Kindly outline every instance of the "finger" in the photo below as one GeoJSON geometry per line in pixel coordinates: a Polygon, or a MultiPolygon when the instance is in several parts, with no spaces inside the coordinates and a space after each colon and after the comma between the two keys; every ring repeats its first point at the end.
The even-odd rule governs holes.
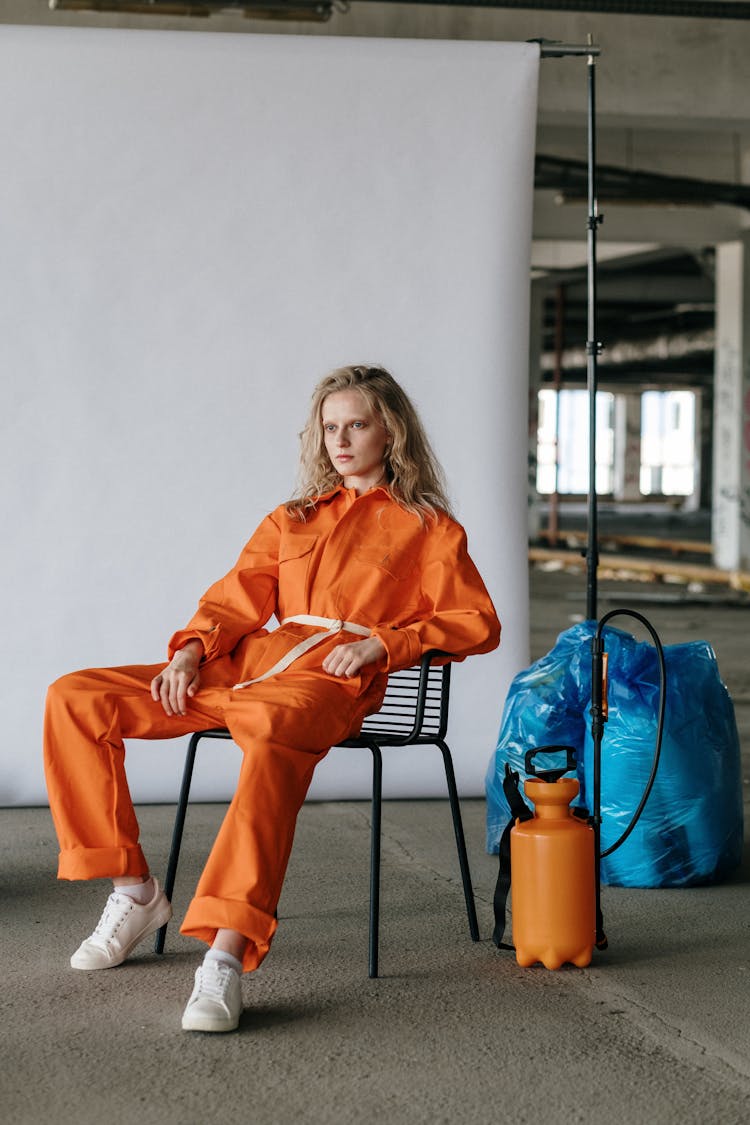
{"type": "Polygon", "coordinates": [[[355,654],[347,654],[340,662],[334,674],[340,678],[349,678],[355,675],[362,663],[355,654]]]}
{"type": "Polygon", "coordinates": [[[186,682],[181,676],[177,681],[175,693],[175,705],[177,714],[181,715],[185,715],[186,711],[186,682]]]}
{"type": "Polygon", "coordinates": [[[162,681],[160,688],[160,697],[163,708],[167,716],[171,716],[173,712],[170,701],[170,686],[165,677],[162,681]]]}
{"type": "Polygon", "coordinates": [[[179,699],[180,695],[180,689],[181,679],[178,677],[173,677],[170,687],[169,698],[170,706],[173,714],[180,714],[180,703],[179,699]]]}
{"type": "Polygon", "coordinates": [[[348,642],[338,644],[328,655],[323,662],[324,670],[333,672],[334,668],[340,670],[343,664],[347,664],[352,652],[356,648],[359,642],[348,642]]]}
{"type": "Polygon", "coordinates": [[[161,673],[152,679],[150,687],[151,694],[153,701],[159,702],[160,698],[160,690],[162,678],[161,673]]]}
{"type": "Polygon", "coordinates": [[[341,654],[336,659],[331,662],[330,673],[338,677],[346,676],[349,665],[349,657],[345,654],[341,654]]]}
{"type": "Polygon", "coordinates": [[[190,676],[186,673],[179,677],[177,685],[177,710],[180,715],[185,715],[187,712],[187,698],[195,694],[195,688],[194,686],[197,676],[190,676]]]}

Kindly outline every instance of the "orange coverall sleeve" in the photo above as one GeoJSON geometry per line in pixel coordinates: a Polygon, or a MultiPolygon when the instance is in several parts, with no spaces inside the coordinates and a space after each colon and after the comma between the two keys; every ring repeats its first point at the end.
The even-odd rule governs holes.
{"type": "Polygon", "coordinates": [[[412,666],[431,648],[450,652],[456,660],[463,660],[466,656],[491,651],[499,645],[501,627],[493,604],[474,563],[468,554],[466,535],[463,528],[452,520],[447,519],[431,529],[422,566],[420,602],[423,607],[418,619],[403,625],[382,624],[372,630],[384,645],[387,655],[385,670],[389,672],[412,666]]]}
{"type": "Polygon", "coordinates": [[[264,519],[242,551],[236,564],[225,577],[213,584],[200,600],[198,610],[185,628],[176,632],[169,641],[168,652],[169,659],[190,640],[199,639],[204,647],[204,663],[230,653],[241,639],[251,633],[264,627],[276,610],[278,591],[278,568],[280,529],[273,514],[264,519]]]}

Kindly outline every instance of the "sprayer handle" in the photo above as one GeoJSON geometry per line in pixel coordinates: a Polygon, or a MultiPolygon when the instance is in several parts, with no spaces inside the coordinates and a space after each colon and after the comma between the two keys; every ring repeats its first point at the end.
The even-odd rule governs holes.
{"type": "Polygon", "coordinates": [[[570,745],[550,744],[526,752],[524,762],[526,774],[530,776],[543,776],[538,774],[533,762],[535,755],[542,753],[546,754],[560,752],[566,752],[566,764],[564,768],[555,770],[543,770],[544,779],[551,781],[556,780],[565,774],[576,770],[576,749],[570,745]]]}

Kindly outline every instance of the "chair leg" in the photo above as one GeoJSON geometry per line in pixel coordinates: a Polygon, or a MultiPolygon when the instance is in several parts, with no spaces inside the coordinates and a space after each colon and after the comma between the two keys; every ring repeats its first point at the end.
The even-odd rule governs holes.
{"type": "Polygon", "coordinates": [[[380,883],[381,833],[382,779],[382,757],[380,749],[375,743],[370,745],[373,757],[373,776],[371,834],[370,899],[369,950],[369,977],[373,979],[378,977],[380,883]]]}
{"type": "MultiPolygon", "coordinates": [[[[176,812],[171,846],[164,887],[165,895],[171,902],[173,893],[190,790],[197,747],[203,732],[196,732],[190,738],[186,755],[180,792],[176,812]]],[[[155,954],[163,954],[167,928],[166,922],[157,932],[154,947],[155,954]]]]}
{"type": "Polygon", "coordinates": [[[457,789],[451,754],[446,742],[441,741],[435,744],[439,746],[443,757],[457,849],[471,937],[476,943],[480,938],[474,897],[457,789]]]}

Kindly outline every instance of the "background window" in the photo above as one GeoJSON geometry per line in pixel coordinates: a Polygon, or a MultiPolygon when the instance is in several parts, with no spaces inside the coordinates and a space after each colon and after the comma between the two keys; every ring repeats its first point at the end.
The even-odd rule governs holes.
{"type": "Polygon", "coordinates": [[[641,400],[641,457],[640,490],[643,495],[692,495],[695,485],[695,394],[689,391],[649,391],[643,393],[641,400]]]}
{"type": "MultiPolygon", "coordinates": [[[[537,460],[537,490],[542,494],[550,494],[556,490],[563,494],[587,494],[589,485],[588,445],[589,419],[589,399],[587,390],[553,390],[545,389],[539,392],[539,410],[537,460]]],[[[614,434],[613,425],[614,395],[598,391],[596,399],[596,486],[598,494],[612,493],[614,468],[614,434]]]]}

